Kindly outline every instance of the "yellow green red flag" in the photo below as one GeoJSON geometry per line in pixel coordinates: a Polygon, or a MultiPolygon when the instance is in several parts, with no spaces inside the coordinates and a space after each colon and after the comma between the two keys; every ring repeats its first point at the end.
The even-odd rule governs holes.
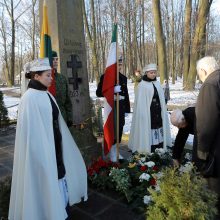
{"type": "MultiPolygon", "coordinates": [[[[50,32],[48,19],[48,15],[47,4],[46,0],[44,0],[43,9],[43,20],[41,33],[40,46],[40,58],[43,58],[48,57],[51,66],[52,68],[52,48],[50,32]]],[[[51,93],[55,96],[56,94],[55,82],[54,69],[52,69],[52,77],[53,79],[51,85],[48,89],[50,92],[51,93]]]]}
{"type": "Polygon", "coordinates": [[[41,33],[40,46],[40,58],[48,57],[50,61],[51,67],[52,65],[52,52],[51,39],[49,27],[48,18],[48,13],[46,1],[44,0],[43,9],[43,20],[41,33]]]}

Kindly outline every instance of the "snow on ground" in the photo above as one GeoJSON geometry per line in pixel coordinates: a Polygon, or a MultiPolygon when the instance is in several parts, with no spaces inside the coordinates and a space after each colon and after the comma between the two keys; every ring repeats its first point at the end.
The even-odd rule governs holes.
{"type": "Polygon", "coordinates": [[[8,110],[8,115],[11,120],[13,120],[17,118],[17,110],[20,99],[21,98],[12,97],[4,95],[4,99],[5,105],[8,110]]]}
{"type": "MultiPolygon", "coordinates": [[[[8,110],[8,115],[11,120],[13,120],[17,118],[17,110],[20,99],[20,98],[8,96],[4,94],[3,98],[4,100],[5,105],[8,110]]],[[[10,91],[15,93],[20,94],[20,87],[2,87],[1,89],[0,87],[0,91],[10,91]]]]}
{"type": "MultiPolygon", "coordinates": [[[[169,102],[168,101],[168,105],[173,105],[177,107],[180,106],[184,106],[186,107],[195,104],[199,91],[197,88],[194,92],[189,92],[183,91],[182,80],[183,79],[178,79],[176,83],[173,85],[170,81],[170,94],[171,98],[169,102]]],[[[4,100],[6,107],[9,107],[18,104],[21,98],[17,98],[4,95],[4,100]]],[[[125,119],[124,133],[129,135],[132,119],[132,113],[130,113],[125,119]]],[[[133,108],[134,98],[134,84],[130,81],[132,80],[128,80],[128,89],[131,105],[133,108]]],[[[96,94],[96,89],[97,87],[96,82],[92,82],[94,83],[89,83],[90,92],[90,96],[94,101],[97,99],[96,94]]],[[[17,107],[19,106],[15,106],[11,108],[8,108],[9,116],[10,119],[16,119],[17,115],[17,107]]],[[[170,123],[171,131],[171,136],[174,141],[176,136],[178,129],[171,124],[170,123]]],[[[4,91],[5,90],[12,90],[19,94],[20,90],[17,86],[12,88],[4,87],[6,88],[0,88],[0,90],[4,91]]],[[[190,135],[187,141],[190,146],[193,142],[193,137],[194,136],[190,135]]],[[[131,109],[131,112],[133,112],[133,109],[131,109]]],[[[170,115],[169,112],[168,115],[170,115]]]]}
{"type": "Polygon", "coordinates": [[[0,88],[0,91],[12,91],[18,94],[20,94],[20,87],[16,87],[18,86],[14,87],[4,87],[0,88]]]}
{"type": "Polygon", "coordinates": [[[169,83],[171,93],[170,94],[170,98],[171,98],[168,103],[168,105],[183,106],[181,105],[188,106],[195,104],[196,102],[197,97],[199,92],[198,85],[196,86],[196,90],[194,91],[183,91],[182,79],[178,78],[178,79],[175,84],[172,84],[171,80],[169,83]]]}
{"type": "MultiPolygon", "coordinates": [[[[170,98],[171,98],[168,103],[168,105],[172,105],[176,106],[177,109],[178,107],[179,106],[183,106],[187,107],[195,104],[199,91],[197,88],[194,92],[189,92],[183,91],[182,80],[183,79],[178,78],[178,79],[174,85],[173,85],[170,80],[170,98]]],[[[132,113],[130,113],[125,119],[125,123],[123,131],[126,134],[130,134],[130,129],[132,121],[132,113]]],[[[128,80],[128,89],[130,101],[131,103],[131,107],[133,107],[134,99],[134,85],[131,80],[128,80]]],[[[90,83],[89,88],[90,86],[90,96],[93,100],[97,100],[96,93],[96,89],[97,87],[96,82],[92,82],[94,83],[90,83]]],[[[177,133],[178,132],[178,128],[177,128],[170,123],[171,133],[172,140],[174,141],[177,133]]],[[[188,144],[192,145],[193,141],[193,135],[189,135],[187,142],[188,144]]],[[[133,108],[131,108],[131,112],[133,112],[133,108]]],[[[170,116],[169,112],[168,115],[170,116]]]]}

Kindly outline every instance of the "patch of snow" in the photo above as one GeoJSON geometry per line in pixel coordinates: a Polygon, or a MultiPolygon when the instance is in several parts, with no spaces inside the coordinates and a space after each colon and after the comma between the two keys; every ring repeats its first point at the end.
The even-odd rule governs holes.
{"type": "Polygon", "coordinates": [[[20,87],[2,87],[1,89],[0,87],[0,91],[12,91],[18,94],[20,94],[20,87]]]}
{"type": "MultiPolygon", "coordinates": [[[[168,103],[169,105],[182,106],[188,106],[194,104],[195,104],[199,91],[198,87],[194,92],[183,91],[182,80],[183,79],[178,78],[175,84],[172,84],[170,79],[169,83],[170,89],[170,94],[171,98],[168,103]]],[[[18,104],[20,100],[20,98],[11,97],[4,95],[4,100],[6,107],[9,107],[18,104]]],[[[129,113],[127,117],[125,119],[125,123],[123,131],[125,134],[129,134],[132,120],[132,113],[129,113]]],[[[134,101],[134,85],[130,79],[128,79],[128,89],[131,106],[132,108],[134,101]]],[[[94,83],[89,83],[90,96],[93,101],[97,100],[96,92],[97,86],[96,82],[92,82],[94,83]]],[[[16,119],[17,117],[17,107],[19,106],[15,106],[11,108],[8,108],[9,116],[10,119],[16,119]]],[[[174,127],[170,122],[171,134],[172,139],[174,142],[177,132],[178,132],[178,128],[174,127]]],[[[13,88],[6,87],[2,87],[4,88],[0,88],[1,91],[8,90],[13,90],[13,92],[20,93],[20,88],[18,87],[11,87],[13,88]]],[[[194,136],[190,135],[187,141],[190,146],[193,142],[193,137],[194,136]]],[[[133,112],[133,110],[131,107],[131,111],[133,112]]],[[[103,98],[100,99],[103,100],[103,98]]]]}
{"type": "Polygon", "coordinates": [[[4,95],[4,97],[3,95],[5,105],[8,110],[8,115],[9,119],[13,120],[17,118],[17,112],[19,101],[20,103],[20,98],[14,97],[12,97],[4,95]]]}
{"type": "MultiPolygon", "coordinates": [[[[183,106],[190,106],[195,104],[199,92],[198,87],[199,86],[196,86],[196,90],[191,92],[183,90],[182,82],[182,78],[178,78],[175,84],[172,84],[171,79],[169,82],[171,99],[169,100],[168,105],[183,106]]],[[[127,83],[128,90],[131,106],[131,112],[133,112],[132,106],[133,106],[135,96],[134,93],[134,85],[130,79],[128,79],[128,85],[127,83]]],[[[130,130],[132,121],[132,117],[133,113],[129,113],[125,119],[125,124],[123,129],[123,133],[126,134],[130,134],[130,130]]],[[[89,84],[90,92],[90,96],[95,102],[96,98],[97,100],[96,93],[97,86],[95,82],[89,84]]],[[[173,143],[175,140],[176,136],[178,132],[178,128],[174,126],[170,123],[171,132],[171,136],[173,143]]],[[[188,144],[192,145],[193,141],[193,135],[189,135],[187,142],[188,144]]],[[[103,98],[100,99],[103,100],[103,98]]],[[[159,82],[159,77],[158,80],[159,82]]]]}

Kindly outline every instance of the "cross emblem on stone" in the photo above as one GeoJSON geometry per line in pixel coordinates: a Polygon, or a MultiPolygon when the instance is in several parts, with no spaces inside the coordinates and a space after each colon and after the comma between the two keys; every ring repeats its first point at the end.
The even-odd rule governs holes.
{"type": "Polygon", "coordinates": [[[70,58],[71,56],[71,61],[67,61],[67,68],[71,68],[72,70],[72,77],[68,78],[69,85],[70,84],[72,84],[74,90],[78,90],[78,83],[81,83],[82,81],[82,79],[80,78],[78,78],[78,74],[77,70],[80,68],[82,68],[82,63],[83,62],[79,61],[79,57],[76,55],[71,55],[70,58]]]}

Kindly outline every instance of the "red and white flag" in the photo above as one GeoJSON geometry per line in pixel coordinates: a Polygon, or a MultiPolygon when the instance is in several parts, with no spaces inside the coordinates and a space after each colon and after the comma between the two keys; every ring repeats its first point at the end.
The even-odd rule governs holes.
{"type": "Polygon", "coordinates": [[[116,80],[117,68],[117,47],[116,43],[117,35],[117,25],[115,24],[113,28],[113,30],[111,44],[106,67],[103,81],[102,90],[103,96],[105,97],[104,110],[104,154],[108,154],[111,148],[111,147],[114,143],[114,88],[116,80]]]}

